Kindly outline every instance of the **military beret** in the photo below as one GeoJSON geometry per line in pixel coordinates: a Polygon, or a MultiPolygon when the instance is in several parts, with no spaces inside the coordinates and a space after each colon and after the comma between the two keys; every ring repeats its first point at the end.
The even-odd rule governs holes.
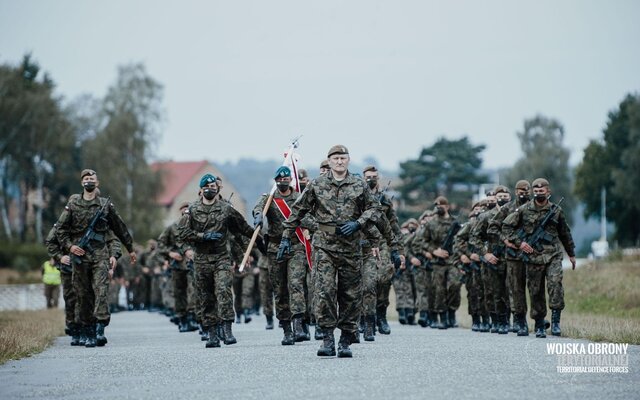
{"type": "Polygon", "coordinates": [[[82,179],[86,176],[91,176],[96,175],[96,172],[94,170],[90,169],[83,169],[81,173],[81,179],[82,179]]]}
{"type": "Polygon", "coordinates": [[[308,177],[308,173],[307,173],[306,169],[299,169],[298,172],[298,178],[304,178],[308,177]]]}
{"type": "Polygon", "coordinates": [[[428,209],[421,214],[419,218],[420,220],[426,217],[432,216],[434,213],[432,209],[428,209]]]}
{"type": "Polygon", "coordinates": [[[532,184],[532,187],[536,188],[547,187],[549,186],[549,182],[546,179],[542,178],[538,178],[534,180],[532,184]]]}
{"type": "Polygon", "coordinates": [[[474,205],[471,206],[471,210],[472,210],[478,207],[481,207],[480,201],[478,201],[472,204],[474,205]]]}
{"type": "Polygon", "coordinates": [[[370,172],[376,172],[378,171],[376,167],[373,165],[368,165],[363,169],[363,173],[370,172]]]}
{"type": "Polygon", "coordinates": [[[327,168],[328,170],[329,166],[328,160],[323,160],[320,165],[321,170],[323,168],[327,168]]]}
{"type": "Polygon", "coordinates": [[[510,193],[506,186],[501,185],[497,185],[494,189],[494,193],[496,194],[501,193],[510,193]]]}
{"type": "Polygon", "coordinates": [[[345,146],[341,145],[335,145],[329,149],[327,157],[330,157],[335,154],[349,154],[348,150],[345,146]]]}
{"type": "Polygon", "coordinates": [[[516,189],[530,190],[530,183],[526,180],[520,180],[516,183],[515,188],[516,189]]]}
{"type": "Polygon", "coordinates": [[[434,203],[437,205],[447,205],[449,204],[447,198],[443,196],[439,196],[435,199],[434,203]]]}
{"type": "Polygon", "coordinates": [[[412,218],[408,219],[405,223],[405,224],[409,225],[413,224],[416,225],[420,224],[418,222],[415,218],[412,218]]]}
{"type": "Polygon", "coordinates": [[[214,175],[210,174],[206,173],[208,174],[203,175],[201,179],[200,180],[199,185],[201,188],[206,186],[207,184],[216,182],[216,178],[217,179],[214,175]]]}
{"type": "Polygon", "coordinates": [[[291,177],[291,169],[286,166],[282,166],[277,169],[275,174],[274,179],[286,177],[291,177]]]}
{"type": "Polygon", "coordinates": [[[188,201],[184,201],[180,203],[179,209],[182,209],[189,206],[189,202],[188,201]]]}
{"type": "Polygon", "coordinates": [[[487,198],[483,199],[477,202],[477,206],[484,207],[486,207],[487,203],[487,199],[485,199],[487,198]]]}

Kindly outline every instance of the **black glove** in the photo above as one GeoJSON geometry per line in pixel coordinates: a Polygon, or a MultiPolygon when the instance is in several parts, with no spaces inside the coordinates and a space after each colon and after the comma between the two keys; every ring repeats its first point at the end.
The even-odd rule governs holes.
{"type": "Polygon", "coordinates": [[[392,250],[390,254],[391,260],[393,263],[396,270],[398,270],[400,267],[402,263],[398,250],[392,250]]]}
{"type": "Polygon", "coordinates": [[[263,215],[261,212],[258,214],[254,215],[254,220],[253,225],[254,223],[254,228],[258,227],[258,226],[262,227],[263,223],[263,215]]]}
{"type": "Polygon", "coordinates": [[[223,235],[219,232],[205,232],[203,235],[203,241],[216,241],[221,239],[223,235]]]}
{"type": "Polygon", "coordinates": [[[257,247],[261,254],[266,255],[267,253],[267,248],[263,239],[261,236],[257,236],[255,243],[257,247]]]}
{"type": "Polygon", "coordinates": [[[356,232],[361,228],[360,224],[356,221],[348,221],[343,224],[339,227],[339,231],[341,235],[347,236],[351,235],[356,232]]]}
{"type": "Polygon", "coordinates": [[[276,258],[276,261],[283,261],[285,256],[285,255],[289,254],[291,250],[291,243],[289,238],[282,238],[279,247],[276,258]]]}

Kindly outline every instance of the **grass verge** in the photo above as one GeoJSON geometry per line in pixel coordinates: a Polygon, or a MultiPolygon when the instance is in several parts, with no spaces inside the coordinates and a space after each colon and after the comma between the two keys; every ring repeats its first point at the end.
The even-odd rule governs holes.
{"type": "Polygon", "coordinates": [[[0,312],[0,365],[8,361],[27,357],[40,352],[53,343],[55,338],[64,334],[64,315],[63,310],[57,309],[48,309],[50,310],[27,311],[4,311],[0,312]]]}

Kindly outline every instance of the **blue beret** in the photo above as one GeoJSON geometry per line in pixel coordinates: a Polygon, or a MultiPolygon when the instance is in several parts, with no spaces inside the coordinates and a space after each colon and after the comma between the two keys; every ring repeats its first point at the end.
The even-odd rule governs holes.
{"type": "Polygon", "coordinates": [[[280,178],[283,177],[291,177],[291,171],[288,167],[284,166],[282,166],[278,168],[275,174],[274,179],[280,178]]]}
{"type": "Polygon", "coordinates": [[[214,175],[210,174],[206,174],[202,176],[202,177],[199,184],[201,188],[207,185],[207,184],[216,182],[216,178],[217,179],[214,175]]]}

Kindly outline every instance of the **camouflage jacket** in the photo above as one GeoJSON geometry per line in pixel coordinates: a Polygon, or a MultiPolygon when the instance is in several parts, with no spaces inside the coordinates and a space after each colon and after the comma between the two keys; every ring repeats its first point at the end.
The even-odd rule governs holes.
{"type": "Polygon", "coordinates": [[[168,260],[171,268],[179,270],[188,270],[187,260],[184,256],[183,247],[188,250],[188,246],[183,246],[179,239],[179,221],[176,221],[165,229],[160,235],[157,240],[160,254],[168,260]],[[180,253],[183,257],[182,261],[176,261],[169,256],[170,252],[180,253]]]}
{"type": "MultiPolygon", "coordinates": [[[[562,245],[570,257],[575,256],[575,245],[573,241],[570,229],[567,223],[562,208],[558,206],[558,209],[545,227],[545,230],[553,239],[550,243],[542,242],[542,252],[535,251],[528,255],[531,264],[546,264],[556,257],[561,256],[562,252],[562,245]]],[[[532,200],[519,207],[504,220],[502,227],[502,232],[504,237],[516,246],[519,247],[523,241],[520,237],[519,233],[522,229],[526,238],[531,235],[539,223],[550,210],[552,203],[548,202],[544,206],[540,207],[535,204],[535,200],[532,200]]]]}
{"type": "Polygon", "coordinates": [[[195,253],[195,261],[202,263],[213,262],[223,256],[229,256],[228,243],[231,239],[231,234],[252,238],[253,230],[247,223],[243,216],[227,202],[217,200],[211,205],[204,204],[200,199],[190,204],[189,208],[181,218],[179,222],[179,239],[182,244],[182,252],[187,251],[186,246],[191,246],[195,253]],[[222,239],[214,241],[203,241],[203,235],[207,232],[218,232],[222,234],[222,239]]]}
{"type": "Polygon", "coordinates": [[[470,246],[469,240],[474,227],[478,223],[478,218],[477,217],[473,218],[470,218],[468,222],[462,226],[462,227],[455,236],[453,248],[455,260],[458,261],[462,255],[470,256],[473,252],[472,246],[470,246]]]}
{"type": "MultiPolygon", "coordinates": [[[[98,196],[90,201],[84,200],[81,194],[75,194],[70,197],[65,209],[57,221],[57,237],[61,248],[65,253],[70,251],[71,246],[77,243],[83,236],[93,218],[100,208],[106,204],[107,199],[98,196]]],[[[94,229],[96,233],[103,235],[103,240],[94,241],[90,244],[97,257],[107,257],[112,256],[119,257],[120,247],[113,242],[112,234],[124,245],[129,253],[133,252],[133,240],[125,224],[111,202],[105,209],[105,216],[95,224],[94,229]]],[[[90,251],[84,257],[94,259],[90,251]]]]}
{"type": "Polygon", "coordinates": [[[498,213],[499,209],[496,206],[496,208],[488,210],[479,215],[476,222],[473,227],[472,231],[470,232],[469,243],[472,247],[473,252],[480,256],[493,251],[493,246],[499,243],[499,236],[490,236],[488,232],[489,223],[494,216],[498,213]]]}
{"type": "MultiPolygon", "coordinates": [[[[456,221],[452,216],[446,217],[438,215],[427,223],[423,232],[423,236],[420,240],[421,252],[427,251],[433,254],[433,251],[439,248],[443,245],[452,225],[456,221]]],[[[450,252],[450,256],[444,261],[448,264],[454,263],[454,255],[450,252]]]]}
{"type": "MultiPolygon", "coordinates": [[[[504,243],[505,238],[502,232],[502,224],[508,215],[515,211],[518,206],[517,198],[511,201],[503,206],[499,208],[498,212],[490,219],[487,231],[490,238],[491,238],[496,242],[495,246],[501,246],[501,248],[506,250],[504,243]]],[[[519,258],[510,256],[508,252],[504,251],[502,255],[505,259],[517,259],[519,258]]]]}
{"type": "MultiPolygon", "coordinates": [[[[268,209],[265,217],[268,227],[267,231],[268,243],[268,247],[267,251],[270,253],[277,253],[284,228],[285,219],[275,202],[275,199],[283,199],[290,209],[301,194],[292,190],[289,195],[284,196],[276,190],[272,201],[268,209]]],[[[254,208],[253,213],[254,217],[262,212],[269,196],[268,194],[263,194],[254,208]]],[[[301,247],[297,250],[302,250],[302,244],[297,238],[291,241],[291,245],[295,247],[301,247]]],[[[301,222],[302,229],[308,229],[307,223],[310,219],[306,217],[301,222]]]]}
{"type": "Polygon", "coordinates": [[[342,182],[335,180],[331,172],[317,178],[310,182],[293,206],[291,216],[283,223],[284,227],[283,238],[291,238],[295,229],[300,225],[303,217],[310,213],[318,224],[318,230],[314,233],[312,242],[314,247],[318,247],[330,251],[356,253],[360,251],[360,240],[362,235],[358,233],[348,236],[337,235],[334,230],[338,225],[350,221],[357,221],[363,228],[377,211],[376,202],[366,183],[361,179],[349,173],[342,182]]]}

